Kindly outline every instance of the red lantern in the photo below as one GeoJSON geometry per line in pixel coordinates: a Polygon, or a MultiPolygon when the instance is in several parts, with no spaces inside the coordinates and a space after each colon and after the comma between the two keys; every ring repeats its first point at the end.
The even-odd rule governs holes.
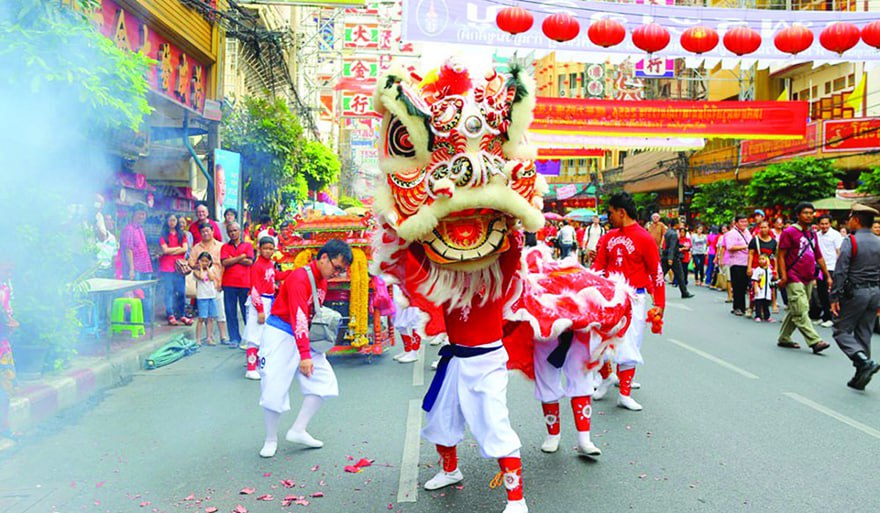
{"type": "Polygon", "coordinates": [[[723,43],[726,48],[733,53],[740,56],[752,53],[760,47],[762,39],[758,32],[746,26],[739,26],[727,31],[723,37],[723,43]]]}
{"type": "Polygon", "coordinates": [[[632,41],[635,46],[648,53],[654,53],[662,50],[667,46],[670,41],[670,33],[663,27],[655,23],[650,23],[636,28],[632,33],[632,41]]]}
{"type": "Polygon", "coordinates": [[[710,51],[716,47],[719,41],[718,33],[714,29],[703,26],[696,26],[688,29],[683,32],[680,38],[680,44],[686,50],[693,53],[700,54],[710,51]]]}
{"type": "Polygon", "coordinates": [[[623,41],[625,37],[625,28],[621,23],[612,19],[605,18],[591,24],[588,30],[588,37],[593,44],[606,48],[617,45],[623,41]]]}
{"type": "Polygon", "coordinates": [[[861,38],[864,43],[875,48],[880,49],[880,21],[874,21],[864,26],[861,31],[861,38]]]}
{"type": "Polygon", "coordinates": [[[842,22],[835,22],[824,29],[820,34],[819,40],[821,45],[828,50],[840,54],[850,49],[858,43],[860,39],[860,30],[853,24],[842,22]]]}
{"type": "Polygon", "coordinates": [[[800,24],[795,24],[782,30],[774,36],[774,44],[776,48],[783,52],[795,55],[806,50],[812,45],[814,38],[813,32],[800,24]]]}
{"type": "Polygon", "coordinates": [[[579,33],[580,27],[578,22],[573,16],[563,13],[557,13],[545,18],[542,24],[542,31],[547,37],[558,42],[565,42],[574,39],[579,33]]]}
{"type": "Polygon", "coordinates": [[[506,7],[498,12],[496,16],[496,24],[501,30],[514,35],[528,31],[533,26],[533,16],[526,10],[520,7],[506,7]]]}

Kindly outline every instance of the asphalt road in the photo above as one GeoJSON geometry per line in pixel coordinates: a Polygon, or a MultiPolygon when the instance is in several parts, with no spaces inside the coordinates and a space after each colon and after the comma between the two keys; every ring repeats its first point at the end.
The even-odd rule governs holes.
{"type": "MultiPolygon", "coordinates": [[[[139,374],[132,381],[22,437],[16,448],[0,454],[0,513],[203,512],[210,506],[226,513],[241,505],[251,512],[311,511],[322,512],[491,512],[503,509],[504,492],[487,486],[497,469],[495,461],[482,460],[472,440],[460,446],[460,465],[466,477],[462,487],[427,493],[418,486],[437,472],[435,450],[415,436],[421,417],[417,406],[433,374],[428,365],[437,348],[426,347],[427,356],[415,366],[395,363],[388,354],[367,364],[360,356],[334,359],[342,396],[326,403],[309,430],[327,444],[320,450],[299,449],[283,442],[274,460],[258,458],[263,435],[258,383],[243,380],[243,352],[214,347],[165,368],[139,374]],[[376,462],[355,475],[343,470],[363,457],[376,462]],[[281,505],[287,495],[301,496],[308,504],[281,505]],[[254,494],[240,495],[243,488],[254,488],[254,494]]],[[[613,394],[594,406],[593,435],[604,454],[596,461],[575,456],[571,410],[563,404],[563,442],[559,452],[548,456],[538,450],[545,433],[539,404],[533,398],[531,384],[519,375],[512,375],[509,396],[512,421],[522,440],[526,495],[531,511],[747,512],[875,512],[880,510],[880,379],[862,394],[844,387],[853,370],[835,346],[821,356],[775,347],[777,325],[759,324],[731,316],[720,294],[699,288],[696,299],[671,301],[664,335],[648,335],[644,349],[646,363],[636,375],[643,388],[634,392],[645,411],[632,413],[615,407],[613,394]]],[[[282,433],[294,419],[291,413],[282,419],[282,433]]],[[[299,392],[294,386],[293,407],[298,408],[299,392]]],[[[817,328],[830,341],[830,329],[817,328]]]]}

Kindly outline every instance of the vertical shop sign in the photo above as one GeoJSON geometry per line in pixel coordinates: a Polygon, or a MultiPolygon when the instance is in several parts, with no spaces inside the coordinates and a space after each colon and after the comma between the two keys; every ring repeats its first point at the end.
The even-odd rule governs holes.
{"type": "Polygon", "coordinates": [[[241,189],[241,159],[240,154],[220,149],[215,149],[214,156],[214,179],[216,212],[219,219],[227,208],[232,208],[241,211],[240,193],[241,189]]]}

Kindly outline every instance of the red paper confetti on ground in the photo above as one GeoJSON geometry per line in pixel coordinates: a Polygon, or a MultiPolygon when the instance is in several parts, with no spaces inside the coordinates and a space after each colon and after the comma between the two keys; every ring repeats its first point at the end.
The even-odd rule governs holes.
{"type": "Polygon", "coordinates": [[[286,488],[292,488],[296,485],[294,481],[289,479],[284,479],[286,480],[281,480],[280,483],[282,485],[286,488]]]}
{"type": "Polygon", "coordinates": [[[150,505],[152,503],[149,501],[144,501],[139,504],[140,507],[146,507],[150,505]]]}
{"type": "Polygon", "coordinates": [[[361,469],[358,467],[349,465],[344,467],[344,471],[348,473],[360,473],[361,469]]]}
{"type": "Polygon", "coordinates": [[[312,467],[311,470],[313,472],[317,471],[319,469],[319,465],[316,465],[312,467]]]}
{"type": "Polygon", "coordinates": [[[270,494],[266,494],[264,495],[258,496],[256,500],[261,501],[273,501],[274,499],[274,497],[270,494]]]}
{"type": "Polygon", "coordinates": [[[211,506],[207,507],[206,506],[205,513],[218,513],[218,508],[211,506]]]}
{"type": "Polygon", "coordinates": [[[232,513],[248,513],[248,509],[241,505],[237,505],[232,511],[232,513]]]}
{"type": "Polygon", "coordinates": [[[322,492],[315,492],[309,495],[314,498],[319,498],[324,497],[324,493],[322,492]]]}
{"type": "Polygon", "coordinates": [[[239,494],[244,495],[249,495],[255,493],[255,489],[254,488],[246,487],[247,488],[243,488],[239,493],[239,494]]]}
{"type": "Polygon", "coordinates": [[[366,459],[367,458],[362,458],[354,465],[359,468],[363,468],[371,466],[374,460],[366,459]]]}
{"type": "Polygon", "coordinates": [[[191,501],[196,499],[195,498],[194,494],[190,494],[190,495],[183,499],[183,500],[187,501],[191,501]]]}

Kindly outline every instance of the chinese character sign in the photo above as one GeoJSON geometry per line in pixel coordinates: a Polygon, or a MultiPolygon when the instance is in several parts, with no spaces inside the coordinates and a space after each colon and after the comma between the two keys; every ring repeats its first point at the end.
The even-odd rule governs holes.
{"type": "Polygon", "coordinates": [[[379,29],[377,24],[371,23],[346,23],[344,31],[344,49],[378,49],[379,45],[379,29]]]}
{"type": "Polygon", "coordinates": [[[365,80],[369,79],[374,80],[378,78],[379,68],[377,60],[373,59],[346,59],[343,63],[343,77],[348,78],[352,78],[361,80],[365,80]]]}
{"type": "Polygon", "coordinates": [[[344,92],[342,98],[342,115],[351,117],[354,116],[370,116],[374,115],[372,96],[367,94],[348,92],[344,92]]]}

